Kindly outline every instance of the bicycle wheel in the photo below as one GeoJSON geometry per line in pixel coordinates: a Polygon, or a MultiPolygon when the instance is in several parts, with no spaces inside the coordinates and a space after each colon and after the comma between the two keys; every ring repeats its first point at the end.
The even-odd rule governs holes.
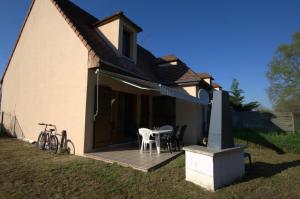
{"type": "Polygon", "coordinates": [[[56,135],[52,135],[50,136],[49,145],[49,151],[53,153],[56,153],[58,149],[58,139],[56,135]]]}
{"type": "Polygon", "coordinates": [[[42,150],[46,149],[45,148],[46,140],[46,136],[45,132],[41,132],[39,135],[37,143],[37,147],[42,150]]]}
{"type": "Polygon", "coordinates": [[[73,142],[71,140],[67,140],[66,143],[66,150],[68,154],[70,154],[74,155],[75,153],[75,148],[73,142]]]}

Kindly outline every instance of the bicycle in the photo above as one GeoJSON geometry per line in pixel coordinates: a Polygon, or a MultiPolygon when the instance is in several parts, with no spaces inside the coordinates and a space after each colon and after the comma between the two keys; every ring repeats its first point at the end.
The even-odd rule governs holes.
{"type": "Polygon", "coordinates": [[[38,125],[45,126],[45,127],[44,131],[41,131],[38,138],[37,145],[39,149],[44,150],[48,150],[51,152],[56,153],[58,149],[58,139],[56,135],[56,130],[57,132],[56,126],[52,124],[38,123],[38,125]],[[55,127],[53,128],[47,129],[49,128],[47,127],[55,127]]]}
{"type": "Polygon", "coordinates": [[[57,136],[61,138],[59,144],[60,144],[59,146],[58,153],[73,154],[75,154],[75,149],[74,144],[70,139],[69,140],[67,136],[67,132],[66,130],[62,130],[61,134],[56,134],[57,136]]]}

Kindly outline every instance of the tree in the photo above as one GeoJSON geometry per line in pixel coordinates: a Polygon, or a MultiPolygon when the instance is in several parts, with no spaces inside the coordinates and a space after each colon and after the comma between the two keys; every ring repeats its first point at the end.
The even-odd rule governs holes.
{"type": "Polygon", "coordinates": [[[251,111],[254,109],[258,108],[260,105],[260,103],[256,101],[251,102],[244,104],[244,98],[245,98],[242,94],[245,92],[241,89],[239,89],[239,82],[236,80],[238,79],[233,79],[232,86],[231,84],[231,89],[229,98],[229,102],[232,108],[236,111],[251,111]]]}
{"type": "Polygon", "coordinates": [[[277,111],[289,111],[294,113],[295,128],[300,132],[300,32],[297,32],[292,35],[292,42],[289,44],[283,44],[278,47],[268,67],[267,76],[269,80],[270,84],[268,91],[269,97],[273,105],[273,109],[277,111]]]}
{"type": "Polygon", "coordinates": [[[268,91],[269,97],[274,107],[278,106],[279,104],[288,103],[288,101],[293,101],[298,98],[299,100],[300,90],[300,32],[293,33],[291,44],[283,44],[278,47],[276,52],[273,58],[268,67],[267,76],[269,80],[270,84],[268,91]]]}

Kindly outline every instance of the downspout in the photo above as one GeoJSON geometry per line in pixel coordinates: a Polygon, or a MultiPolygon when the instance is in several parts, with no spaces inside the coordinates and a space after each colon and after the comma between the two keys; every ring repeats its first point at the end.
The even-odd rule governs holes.
{"type": "Polygon", "coordinates": [[[95,122],[97,115],[98,117],[99,109],[99,88],[98,84],[99,86],[99,81],[100,69],[96,69],[95,74],[97,76],[96,91],[96,110],[94,115],[93,116],[95,122]]]}
{"type": "Polygon", "coordinates": [[[96,110],[94,115],[93,116],[93,140],[92,145],[93,143],[93,149],[95,149],[95,130],[96,118],[99,112],[99,87],[98,85],[99,81],[100,69],[96,69],[95,74],[96,75],[97,75],[96,91],[96,110]]]}

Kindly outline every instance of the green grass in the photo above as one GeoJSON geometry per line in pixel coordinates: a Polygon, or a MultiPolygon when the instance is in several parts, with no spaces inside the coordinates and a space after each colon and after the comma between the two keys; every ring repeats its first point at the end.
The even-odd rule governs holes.
{"type": "Polygon", "coordinates": [[[246,145],[257,148],[264,147],[277,151],[279,153],[291,152],[292,153],[299,153],[300,155],[300,133],[287,133],[271,131],[266,131],[259,129],[238,129],[234,130],[235,139],[236,143],[246,144],[246,145]]]}
{"type": "Polygon", "coordinates": [[[184,156],[183,155],[161,168],[153,172],[145,173],[113,164],[108,164],[98,161],[81,157],[68,155],[57,155],[38,150],[35,146],[15,139],[3,137],[0,140],[0,198],[115,198],[300,198],[300,155],[291,153],[279,154],[272,150],[265,148],[250,148],[246,150],[252,154],[253,162],[253,170],[237,183],[223,188],[213,193],[207,191],[191,183],[185,181],[185,177],[184,156]]]}

